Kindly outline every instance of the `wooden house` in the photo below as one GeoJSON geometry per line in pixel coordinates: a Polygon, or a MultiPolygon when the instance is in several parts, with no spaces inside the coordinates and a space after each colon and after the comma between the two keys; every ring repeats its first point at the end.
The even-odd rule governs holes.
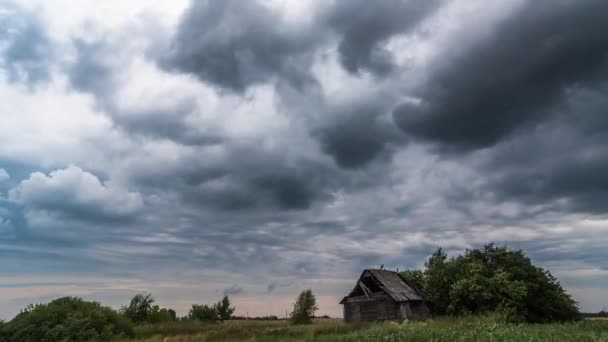
{"type": "Polygon", "coordinates": [[[387,320],[423,320],[429,316],[429,310],[425,302],[422,292],[413,284],[396,272],[378,269],[365,269],[353,290],[339,303],[343,305],[344,320],[348,322],[387,320]]]}

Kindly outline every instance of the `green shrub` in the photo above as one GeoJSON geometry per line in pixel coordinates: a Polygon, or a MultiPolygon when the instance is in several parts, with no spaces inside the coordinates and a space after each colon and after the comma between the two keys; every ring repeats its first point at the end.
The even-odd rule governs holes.
{"type": "Polygon", "coordinates": [[[128,337],[133,336],[133,328],[132,323],[120,316],[115,311],[96,302],[85,301],[80,298],[72,297],[63,297],[46,304],[30,305],[19,314],[11,321],[0,326],[0,336],[3,341],[33,342],[42,341],[104,341],[119,337],[128,337]]]}

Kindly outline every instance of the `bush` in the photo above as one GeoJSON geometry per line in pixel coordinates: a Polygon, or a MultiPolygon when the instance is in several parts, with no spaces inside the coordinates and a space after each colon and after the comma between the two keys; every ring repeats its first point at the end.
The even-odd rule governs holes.
{"type": "Polygon", "coordinates": [[[290,316],[290,319],[293,324],[307,324],[312,323],[312,318],[314,317],[314,313],[318,310],[316,303],[316,298],[312,291],[313,290],[308,289],[301,292],[296,301],[292,312],[290,316]]]}
{"type": "Polygon", "coordinates": [[[117,314],[118,313],[110,308],[101,306],[99,303],[86,301],[75,297],[63,297],[46,304],[30,305],[9,322],[0,325],[0,340],[9,342],[16,341],[22,342],[53,341],[105,341],[121,337],[130,337],[134,335],[132,323],[117,314]]]}
{"type": "Polygon", "coordinates": [[[576,304],[550,272],[533,265],[528,257],[520,250],[510,250],[506,247],[497,247],[492,243],[480,249],[467,250],[464,255],[449,259],[440,247],[428,260],[424,271],[408,271],[400,274],[422,289],[434,313],[457,315],[497,312],[511,321],[546,322],[557,322],[575,320],[580,318],[576,304]]]}
{"type": "Polygon", "coordinates": [[[193,320],[197,320],[203,322],[216,322],[218,318],[218,314],[215,306],[201,305],[193,304],[188,316],[189,319],[193,320]]]}

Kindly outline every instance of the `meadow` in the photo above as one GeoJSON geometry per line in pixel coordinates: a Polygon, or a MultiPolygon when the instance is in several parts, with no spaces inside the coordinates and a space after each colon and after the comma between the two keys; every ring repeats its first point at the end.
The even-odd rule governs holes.
{"type": "Polygon", "coordinates": [[[502,323],[490,317],[469,317],[456,319],[444,318],[420,322],[397,323],[393,322],[351,324],[335,319],[320,319],[309,325],[291,325],[286,321],[229,321],[219,324],[204,324],[193,322],[178,322],[156,325],[144,325],[136,328],[136,338],[122,341],[159,342],[237,341],[345,341],[432,341],[436,342],[469,341],[575,341],[579,342],[590,341],[608,341],[608,320],[590,320],[561,324],[516,324],[502,323]]]}

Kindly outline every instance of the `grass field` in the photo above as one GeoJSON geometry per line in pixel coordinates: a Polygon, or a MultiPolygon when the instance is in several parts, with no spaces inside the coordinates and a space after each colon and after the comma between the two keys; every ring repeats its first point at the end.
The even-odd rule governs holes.
{"type": "Polygon", "coordinates": [[[511,324],[499,323],[487,318],[470,318],[468,319],[438,319],[425,322],[391,323],[346,324],[339,320],[317,320],[313,325],[293,326],[284,321],[230,321],[222,324],[206,325],[188,322],[180,322],[167,325],[143,326],[137,328],[138,342],[184,342],[207,341],[378,341],[432,341],[436,342],[469,341],[581,341],[608,341],[608,320],[588,320],[576,323],[539,325],[527,324],[511,324]]]}

